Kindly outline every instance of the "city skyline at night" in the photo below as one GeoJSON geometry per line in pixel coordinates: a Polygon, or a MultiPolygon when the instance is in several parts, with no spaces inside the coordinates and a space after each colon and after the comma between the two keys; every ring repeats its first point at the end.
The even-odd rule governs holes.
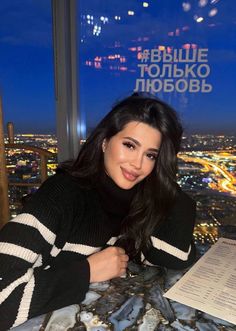
{"type": "MultiPolygon", "coordinates": [[[[196,243],[206,245],[215,243],[221,233],[225,231],[229,231],[229,227],[235,225],[236,193],[236,181],[235,177],[236,171],[236,136],[192,135],[182,137],[182,152],[180,152],[178,158],[179,162],[178,182],[182,189],[192,196],[197,203],[197,214],[194,238],[196,243]]],[[[6,151],[8,177],[9,179],[9,193],[11,214],[14,218],[20,210],[23,196],[34,192],[40,185],[40,158],[38,154],[33,151],[7,148],[6,151]]],[[[48,160],[47,167],[47,173],[49,177],[54,174],[57,167],[57,140],[55,135],[25,134],[15,134],[15,143],[21,145],[36,146],[47,150],[52,153],[48,160]]],[[[6,137],[5,142],[7,147],[8,140],[6,137]]]]}
{"type": "Polygon", "coordinates": [[[2,318],[0,328],[23,331],[31,329],[100,330],[220,330],[236,330],[236,153],[236,59],[236,0],[11,0],[2,0],[0,6],[0,216],[1,241],[0,245],[2,270],[0,274],[2,318]]]}

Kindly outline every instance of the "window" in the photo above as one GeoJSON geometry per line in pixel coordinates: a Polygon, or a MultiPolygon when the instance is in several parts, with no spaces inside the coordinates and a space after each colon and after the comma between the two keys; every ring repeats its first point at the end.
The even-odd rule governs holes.
{"type": "Polygon", "coordinates": [[[99,0],[85,1],[77,1],[78,42],[79,46],[78,66],[80,111],[84,138],[88,135],[99,120],[108,112],[115,101],[123,98],[136,89],[155,93],[159,97],[169,103],[179,112],[185,127],[185,134],[183,140],[183,151],[179,156],[179,182],[183,189],[193,195],[197,202],[198,208],[197,224],[195,234],[197,242],[212,243],[217,239],[219,233],[236,224],[235,214],[236,208],[236,170],[235,153],[236,141],[235,132],[236,114],[234,110],[236,102],[236,79],[232,74],[236,69],[236,54],[235,50],[236,34],[236,13],[232,9],[236,4],[231,0],[226,2],[221,0],[177,1],[170,0],[150,1],[112,1],[99,0]]]}
{"type": "MultiPolygon", "coordinates": [[[[52,19],[51,1],[34,2],[30,1],[5,1],[1,1],[0,45],[0,58],[1,62],[0,77],[0,85],[3,102],[4,128],[7,133],[7,122],[12,122],[14,126],[14,143],[42,148],[52,152],[48,160],[47,175],[54,173],[57,157],[57,147],[55,111],[53,60],[52,19]]],[[[42,164],[39,153],[33,150],[9,148],[9,145],[6,149],[7,166],[9,177],[9,193],[11,213],[14,217],[20,209],[22,196],[29,193],[36,188],[40,181],[42,164]],[[12,185],[13,182],[21,186],[12,185]]],[[[8,143],[7,135],[5,142],[8,143]]]]}

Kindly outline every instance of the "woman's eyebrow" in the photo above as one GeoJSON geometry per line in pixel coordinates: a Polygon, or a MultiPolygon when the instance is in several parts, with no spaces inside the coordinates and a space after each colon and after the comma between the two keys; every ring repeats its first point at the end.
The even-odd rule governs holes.
{"type": "Polygon", "coordinates": [[[141,146],[140,142],[134,138],[130,137],[126,136],[128,137],[124,137],[122,138],[128,139],[134,142],[136,145],[141,146]]]}
{"type": "MultiPolygon", "coordinates": [[[[140,142],[134,138],[130,137],[124,137],[122,138],[128,139],[134,142],[136,145],[141,146],[140,142]]],[[[148,148],[149,151],[158,152],[158,149],[156,148],[148,148]]]]}

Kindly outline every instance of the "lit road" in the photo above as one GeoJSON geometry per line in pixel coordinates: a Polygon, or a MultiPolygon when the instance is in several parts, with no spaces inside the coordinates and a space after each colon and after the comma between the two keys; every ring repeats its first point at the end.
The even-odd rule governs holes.
{"type": "MultiPolygon", "coordinates": [[[[222,192],[229,192],[232,194],[236,195],[236,179],[227,169],[224,165],[217,165],[219,164],[213,162],[206,159],[206,156],[211,156],[215,158],[219,158],[222,162],[221,155],[219,155],[224,153],[222,153],[216,154],[218,153],[208,153],[203,156],[204,158],[190,156],[186,153],[181,153],[177,156],[181,159],[186,162],[191,162],[200,164],[204,167],[201,171],[213,171],[215,174],[217,178],[217,183],[212,182],[208,184],[211,188],[222,192]]],[[[234,161],[236,160],[236,156],[232,155],[226,157],[231,160],[229,161],[234,161]]]]}

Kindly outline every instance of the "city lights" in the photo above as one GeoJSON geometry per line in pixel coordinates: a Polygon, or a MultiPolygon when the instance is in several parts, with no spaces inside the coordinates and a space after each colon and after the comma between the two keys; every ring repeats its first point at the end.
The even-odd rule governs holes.
{"type": "Polygon", "coordinates": [[[100,19],[103,23],[103,24],[108,23],[108,17],[101,16],[100,19]]]}
{"type": "Polygon", "coordinates": [[[209,0],[199,0],[199,4],[198,2],[199,7],[205,7],[207,5],[208,1],[209,0]]]}
{"type": "Polygon", "coordinates": [[[190,10],[191,8],[191,4],[188,2],[183,2],[182,5],[184,11],[186,12],[190,10]]]}
{"type": "Polygon", "coordinates": [[[133,16],[134,15],[134,11],[129,10],[128,13],[129,16],[133,16]]]}
{"type": "Polygon", "coordinates": [[[198,23],[199,23],[203,22],[204,18],[200,16],[194,15],[194,20],[198,23]]]}
{"type": "Polygon", "coordinates": [[[208,17],[214,17],[218,12],[217,8],[214,8],[210,10],[208,15],[210,16],[208,17]]]}
{"type": "MultiPolygon", "coordinates": [[[[236,150],[236,137],[232,136],[192,135],[188,137],[184,136],[182,142],[182,151],[178,156],[179,163],[178,182],[183,190],[187,191],[194,198],[197,203],[197,220],[194,232],[194,239],[196,243],[204,245],[208,244],[211,245],[217,241],[225,218],[229,223],[230,217],[234,220],[233,216],[236,208],[236,181],[235,177],[236,173],[236,157],[234,153],[236,150]]],[[[20,205],[19,201],[23,195],[37,189],[40,181],[40,160],[39,155],[31,151],[16,149],[6,149],[7,153],[7,169],[9,176],[9,182],[29,183],[30,187],[25,186],[19,187],[9,186],[10,205],[12,217],[16,216],[20,209],[20,205]]],[[[15,143],[24,144],[29,144],[46,149],[53,153],[53,157],[48,160],[48,175],[54,174],[57,167],[57,141],[55,136],[49,135],[19,134],[15,136],[15,143]]],[[[127,67],[121,64],[127,60],[118,53],[109,55],[109,61],[114,61],[115,65],[112,66],[111,70],[127,71],[127,67]]],[[[103,57],[96,56],[92,61],[99,67],[103,57]]],[[[83,144],[86,140],[84,139],[79,143],[83,144]]]]}
{"type": "Polygon", "coordinates": [[[99,35],[101,32],[101,27],[97,25],[95,25],[93,29],[93,35],[98,36],[99,36],[99,35]]]}

